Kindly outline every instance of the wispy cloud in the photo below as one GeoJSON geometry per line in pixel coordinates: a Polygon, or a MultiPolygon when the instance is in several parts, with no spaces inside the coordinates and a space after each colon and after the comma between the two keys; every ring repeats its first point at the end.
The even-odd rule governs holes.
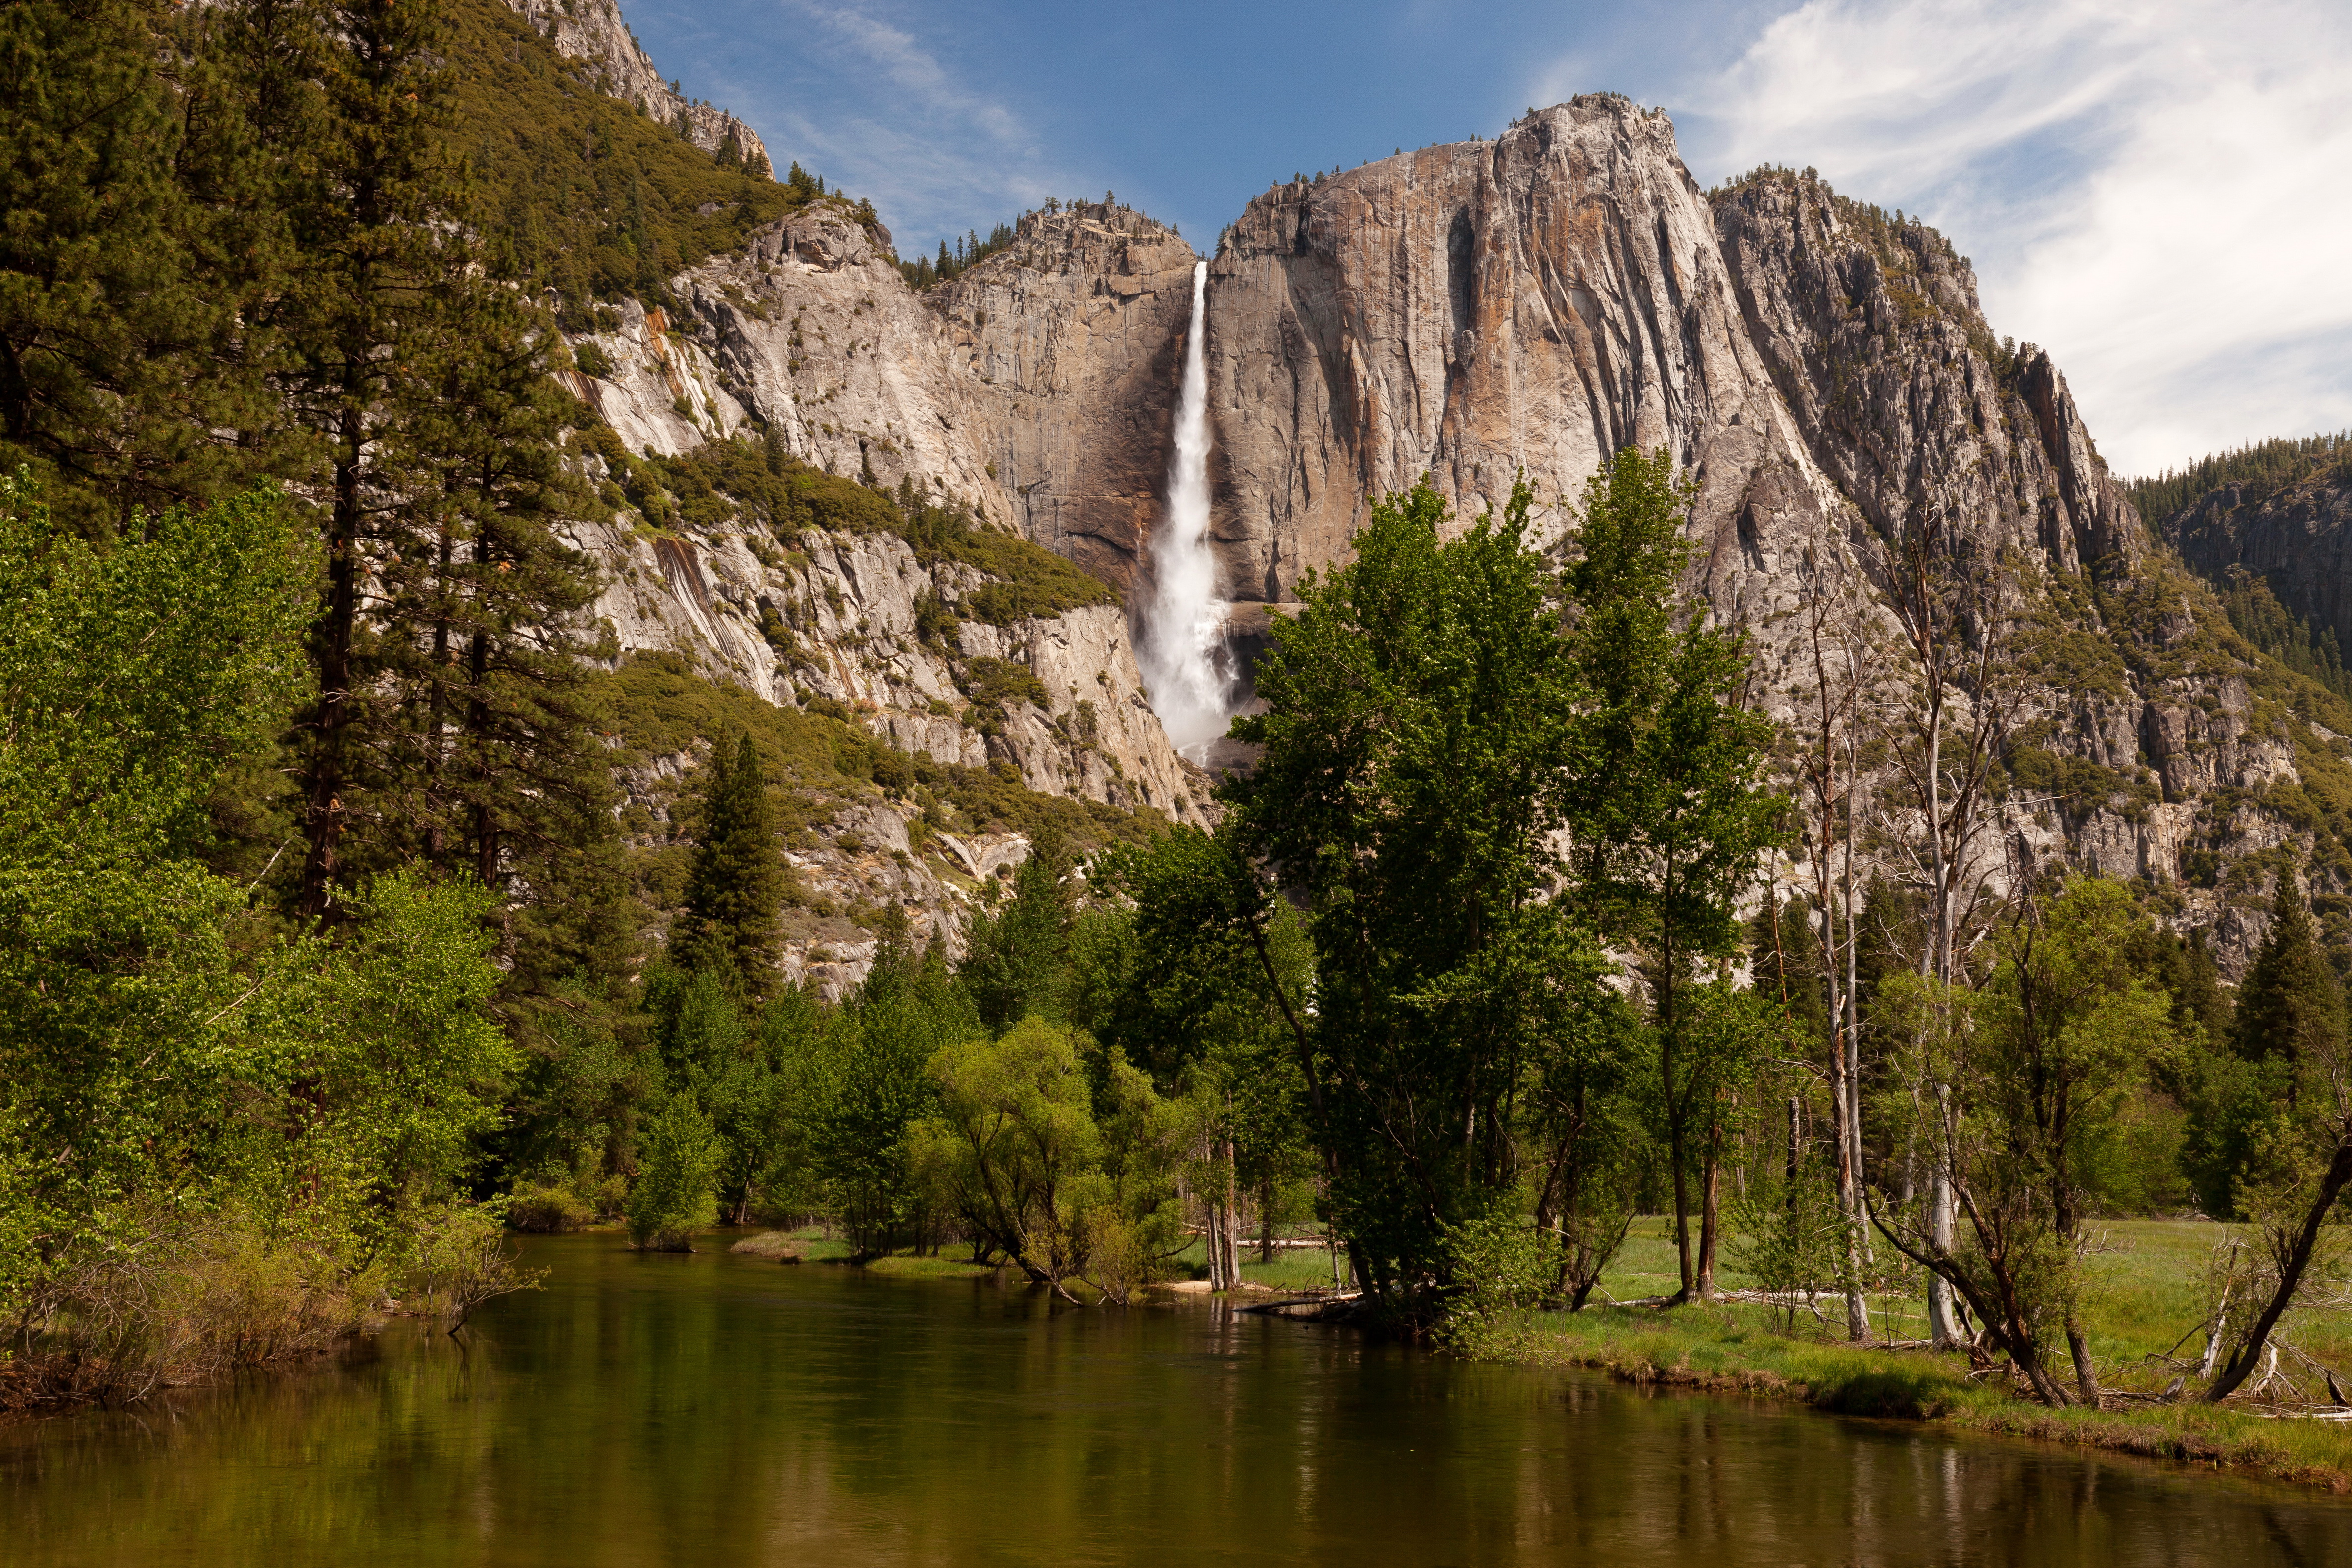
{"type": "Polygon", "coordinates": [[[791,30],[795,55],[813,67],[791,90],[769,82],[736,80],[726,86],[731,102],[759,124],[773,128],[777,161],[799,158],[833,184],[874,201],[909,258],[942,235],[961,230],[974,209],[1011,212],[1076,187],[1013,104],[971,85],[950,65],[952,40],[940,36],[936,20],[882,5],[777,0],[791,30]],[[841,91],[824,90],[825,78],[841,84],[841,91]]]}
{"type": "Polygon", "coordinates": [[[2352,424],[2352,291],[2342,283],[2352,246],[2352,205],[2341,198],[2352,153],[2352,16],[2320,0],[2196,0],[2154,6],[2100,0],[2008,0],[1968,5],[1937,0],[1814,0],[1765,22],[1729,67],[1673,92],[1691,159],[1718,175],[1765,162],[1814,165],[1848,195],[1924,215],[1974,257],[1992,325],[2049,347],[2069,376],[2109,460],[2126,472],[2150,470],[2251,438],[2352,424]]]}

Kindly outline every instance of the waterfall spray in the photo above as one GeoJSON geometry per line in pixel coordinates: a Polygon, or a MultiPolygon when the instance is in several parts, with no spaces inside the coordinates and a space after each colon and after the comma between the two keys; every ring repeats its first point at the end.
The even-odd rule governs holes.
{"type": "Polygon", "coordinates": [[[1146,616],[1143,672],[1156,712],[1175,746],[1199,761],[1208,742],[1223,734],[1229,721],[1231,684],[1222,631],[1229,605],[1216,595],[1216,562],[1207,542],[1209,521],[1207,393],[1204,352],[1206,261],[1196,263],[1170,479],[1168,516],[1153,552],[1154,594],[1146,616]]]}

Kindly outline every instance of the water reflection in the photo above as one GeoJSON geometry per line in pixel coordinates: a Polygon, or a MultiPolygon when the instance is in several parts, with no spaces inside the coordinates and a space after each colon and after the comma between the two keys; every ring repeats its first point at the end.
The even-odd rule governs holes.
{"type": "Polygon", "coordinates": [[[0,1433],[0,1563],[18,1563],[724,1564],[1202,1562],[1463,1564],[1533,1563],[2165,1564],[2352,1563],[2352,1510],[2332,1500],[2124,1461],[1834,1420],[1770,1405],[1642,1394],[1592,1379],[1454,1364],[1339,1331],[1228,1315],[1212,1308],[1058,1312],[1025,1291],[892,1280],[714,1255],[640,1259],[591,1237],[532,1244],[556,1272],[548,1291],[487,1309],[468,1347],[415,1331],[390,1335],[370,1358],[126,1415],[90,1415],[0,1433]]]}

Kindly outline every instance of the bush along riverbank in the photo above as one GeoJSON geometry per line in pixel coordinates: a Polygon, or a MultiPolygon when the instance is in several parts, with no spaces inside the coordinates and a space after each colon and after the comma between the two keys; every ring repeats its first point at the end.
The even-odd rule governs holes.
{"type": "Polygon", "coordinates": [[[2305,1308],[2283,1327],[2281,1370],[2242,1395],[2217,1405],[2198,1400],[2191,1386],[2208,1337],[2201,1325],[2209,1259],[2229,1254],[2238,1228],[2207,1222],[2123,1221],[2104,1230],[2102,1248],[2086,1259],[2082,1311],[2103,1391],[2100,1405],[2043,1405],[2005,1358],[1927,1348],[1915,1299],[1874,1300],[1875,1342],[1845,1341],[1841,1298],[1821,1296],[1819,1318],[1798,1298],[1766,1303],[1728,1275],[1726,1299],[1675,1307],[1613,1304],[1671,1278],[1671,1247],[1650,1220],[1603,1281],[1604,1298],[1578,1311],[1475,1309],[1454,1319],[1443,1334],[1451,1350],[1476,1360],[1593,1369],[1636,1386],[1795,1400],[1829,1413],[1921,1422],[2231,1470],[2343,1493],[2352,1492],[2352,1408],[2334,1405],[2327,1368],[2352,1359],[2352,1310],[2305,1308]]]}

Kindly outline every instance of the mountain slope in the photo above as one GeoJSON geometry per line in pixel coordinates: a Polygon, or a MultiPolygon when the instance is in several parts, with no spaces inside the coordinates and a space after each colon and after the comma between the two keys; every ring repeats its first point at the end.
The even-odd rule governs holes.
{"type": "MultiPolygon", "coordinates": [[[[1428,474],[1463,513],[1499,503],[1522,471],[1546,502],[1551,537],[1573,526],[1567,505],[1604,455],[1627,444],[1667,445],[1696,480],[1695,585],[1754,637],[1766,706],[1791,716],[1803,673],[1802,606],[1822,581],[1853,586],[1882,648],[1897,643],[1885,592],[1893,552],[1919,528],[1945,531],[1969,559],[2017,561],[2036,588],[2037,660],[2011,738],[1989,884],[2054,861],[2137,880],[2179,928],[2207,928],[2233,971],[2261,935],[2270,879],[2308,858],[2329,921],[2352,930],[2352,781],[2322,702],[2238,636],[2215,596],[2156,548],[2047,354],[1998,339],[1981,313],[1969,265],[1940,234],[1838,195],[1811,175],[1768,170],[1707,194],[1681,164],[1666,119],[1606,94],[1528,115],[1496,140],[1438,147],[1272,190],[1253,200],[1211,258],[1208,305],[1214,538],[1229,597],[1282,603],[1307,572],[1342,559],[1371,499],[1428,474]]],[[[1093,205],[1024,216],[1011,246],[919,295],[905,285],[880,230],[840,200],[800,209],[667,281],[675,313],[622,301],[607,329],[582,335],[582,393],[634,452],[677,455],[750,432],[800,464],[926,495],[1019,532],[1122,587],[1148,578],[1194,253],[1177,236],[1127,209],[1093,205]]],[[[1200,791],[1155,734],[1132,672],[1132,632],[1116,614],[964,635],[958,657],[1012,659],[1045,687],[1034,730],[981,737],[932,707],[957,676],[908,646],[920,599],[970,589],[894,566],[896,588],[838,555],[814,576],[779,573],[719,530],[691,554],[646,542],[626,517],[599,544],[632,597],[607,605],[625,646],[686,647],[765,697],[857,704],[874,731],[940,758],[1001,757],[1034,787],[1192,811],[1200,791]],[[830,589],[856,609],[793,625],[817,663],[780,671],[759,636],[761,603],[815,605],[830,589]],[[1078,710],[1089,676],[1130,725],[1097,771],[1053,741],[1104,718],[1078,710]]]]}

